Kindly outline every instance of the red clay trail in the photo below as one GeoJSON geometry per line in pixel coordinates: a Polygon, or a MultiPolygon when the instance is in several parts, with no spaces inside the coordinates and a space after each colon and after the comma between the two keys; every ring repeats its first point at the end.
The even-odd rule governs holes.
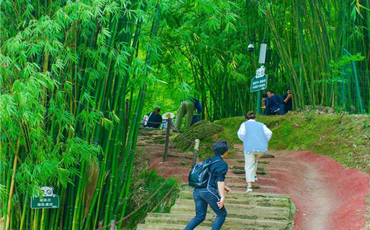
{"type": "Polygon", "coordinates": [[[269,153],[275,155],[275,158],[269,160],[270,164],[266,165],[266,170],[269,174],[265,176],[260,176],[258,182],[261,186],[260,192],[270,192],[290,194],[292,200],[296,207],[294,225],[294,229],[301,230],[309,229],[320,230],[362,229],[366,227],[365,208],[366,204],[365,197],[369,195],[369,176],[356,169],[346,169],[341,165],[330,158],[309,152],[296,152],[270,151],[269,153]],[[277,179],[272,185],[271,178],[277,179]]]}

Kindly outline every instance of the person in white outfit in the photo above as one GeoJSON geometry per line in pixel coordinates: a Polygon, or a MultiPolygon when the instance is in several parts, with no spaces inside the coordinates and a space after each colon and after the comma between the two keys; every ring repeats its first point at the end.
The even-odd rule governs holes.
{"type": "Polygon", "coordinates": [[[271,138],[273,132],[262,123],[256,121],[254,113],[251,111],[246,114],[245,117],[246,121],[242,123],[237,133],[239,139],[243,141],[244,154],[245,160],[245,170],[246,176],[247,188],[246,192],[252,192],[252,183],[258,180],[256,175],[258,159],[268,152],[268,142],[271,138]]]}

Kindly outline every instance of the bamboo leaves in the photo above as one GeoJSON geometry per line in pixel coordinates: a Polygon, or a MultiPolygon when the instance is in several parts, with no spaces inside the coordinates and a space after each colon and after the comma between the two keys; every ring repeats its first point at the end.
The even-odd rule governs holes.
{"type": "MultiPolygon", "coordinates": [[[[8,197],[0,203],[0,209],[7,211],[7,226],[14,228],[17,224],[12,216],[12,207],[14,187],[18,188],[19,193],[15,202],[22,202],[30,196],[39,194],[38,186],[53,185],[63,198],[61,211],[55,212],[44,210],[40,212],[23,207],[22,214],[21,228],[25,228],[25,219],[32,220],[32,228],[51,229],[57,226],[64,229],[95,228],[103,213],[106,202],[110,203],[109,219],[119,217],[123,203],[115,207],[117,195],[127,196],[127,189],[124,185],[129,186],[131,165],[137,131],[137,116],[131,124],[131,128],[127,125],[130,114],[126,114],[126,95],[139,89],[133,84],[128,86],[133,74],[137,82],[144,83],[148,80],[148,72],[153,69],[147,59],[145,62],[139,58],[139,37],[141,30],[149,34],[147,24],[140,19],[153,17],[146,11],[146,6],[152,7],[150,2],[140,2],[95,0],[71,2],[55,1],[50,5],[46,2],[37,4],[30,2],[28,8],[22,18],[15,18],[20,24],[18,33],[8,34],[4,39],[0,70],[2,74],[1,81],[5,83],[0,100],[2,106],[1,115],[4,120],[2,129],[8,134],[6,139],[2,138],[2,146],[13,146],[1,150],[7,160],[13,159],[10,165],[1,164],[1,184],[7,183],[8,197]],[[94,167],[99,167],[96,185],[96,189],[86,190],[88,184],[86,170],[90,167],[94,161],[94,167]],[[23,21],[26,17],[34,17],[30,12],[38,12],[33,20],[23,21]],[[49,223],[44,220],[51,214],[54,222],[49,223]],[[107,187],[111,196],[107,201],[106,197],[107,187]],[[13,166],[10,174],[5,171],[13,166]],[[138,57],[133,66],[132,59],[138,57]],[[127,137],[128,129],[132,133],[127,137]],[[102,183],[110,178],[109,183],[102,183]],[[140,28],[144,22],[144,29],[140,28]],[[88,218],[87,223],[82,220],[88,218]],[[112,156],[116,159],[113,163],[112,156]]],[[[158,43],[153,39],[144,38],[142,42],[151,58],[158,58],[158,43]]],[[[22,5],[11,4],[13,12],[23,11],[22,5]]],[[[141,105],[144,98],[140,97],[137,101],[141,105]]],[[[138,106],[137,115],[141,112],[142,106],[138,106]]],[[[9,26],[1,23],[2,29],[9,26]]]]}

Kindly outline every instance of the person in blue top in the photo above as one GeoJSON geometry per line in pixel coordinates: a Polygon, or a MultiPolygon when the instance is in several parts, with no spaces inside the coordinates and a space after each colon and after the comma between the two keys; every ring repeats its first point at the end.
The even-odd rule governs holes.
{"type": "Polygon", "coordinates": [[[160,110],[158,107],[156,107],[153,112],[148,114],[148,121],[146,127],[157,128],[161,125],[162,121],[162,116],[159,114],[160,110]]]}
{"type": "Polygon", "coordinates": [[[178,131],[180,130],[182,122],[183,117],[186,115],[185,128],[189,127],[191,125],[193,117],[194,110],[197,110],[197,115],[198,115],[202,112],[202,108],[200,103],[199,100],[196,99],[192,97],[191,98],[186,100],[182,100],[181,103],[180,107],[178,109],[176,117],[175,126],[178,131]]]}
{"type": "Polygon", "coordinates": [[[262,122],[257,122],[254,113],[251,111],[246,114],[245,116],[246,122],[242,123],[237,133],[239,139],[243,141],[243,145],[245,161],[245,172],[246,176],[247,188],[246,192],[252,192],[252,183],[258,180],[256,175],[258,159],[268,152],[268,142],[271,138],[273,132],[265,126],[262,122]]]}
{"type": "Polygon", "coordinates": [[[268,115],[272,115],[279,114],[280,109],[281,101],[280,97],[271,90],[267,91],[267,93],[268,99],[267,97],[266,111],[267,109],[266,114],[268,115]]]}
{"type": "Polygon", "coordinates": [[[283,95],[281,101],[284,106],[284,113],[286,113],[290,111],[292,111],[292,98],[291,89],[289,86],[287,89],[287,93],[283,95]]]}
{"type": "Polygon", "coordinates": [[[223,160],[228,154],[228,146],[226,141],[217,141],[213,146],[214,157],[210,158],[213,163],[210,167],[209,170],[211,174],[208,184],[206,188],[195,188],[193,192],[193,199],[194,197],[196,215],[186,226],[185,230],[191,230],[195,229],[198,225],[204,221],[206,217],[208,205],[213,209],[217,216],[212,226],[212,230],[219,230],[222,226],[227,216],[227,212],[224,206],[225,198],[225,191],[230,194],[231,189],[225,185],[225,177],[228,170],[228,164],[223,160]]]}

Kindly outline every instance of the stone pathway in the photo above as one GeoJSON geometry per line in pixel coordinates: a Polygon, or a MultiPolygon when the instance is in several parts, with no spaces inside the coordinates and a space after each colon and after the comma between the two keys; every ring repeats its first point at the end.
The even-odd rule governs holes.
{"type": "MultiPolygon", "coordinates": [[[[235,191],[227,195],[225,205],[228,215],[222,229],[227,230],[262,229],[287,229],[290,224],[290,200],[288,195],[253,193],[249,194],[244,192],[235,191]]],[[[184,229],[186,225],[195,215],[193,198],[192,197],[192,189],[185,185],[180,192],[179,197],[169,213],[149,213],[145,221],[145,224],[139,224],[137,230],[163,229],[163,230],[184,229]]],[[[215,218],[214,212],[209,207],[206,220],[195,229],[201,230],[210,229],[215,218]]]]}
{"type": "MultiPolygon", "coordinates": [[[[245,193],[246,186],[244,170],[244,162],[241,151],[237,149],[233,159],[225,159],[229,166],[229,170],[226,180],[226,184],[232,189],[231,193],[227,195],[225,205],[228,212],[227,218],[222,228],[224,230],[228,229],[232,230],[257,229],[289,229],[292,225],[291,201],[288,194],[259,193],[261,187],[258,185],[254,186],[254,193],[245,193]]],[[[138,230],[151,229],[184,229],[186,225],[195,215],[193,198],[192,197],[192,188],[184,184],[180,189],[179,197],[169,213],[149,213],[144,223],[138,225],[138,230]]],[[[187,177],[191,167],[192,153],[183,153],[176,149],[170,149],[166,162],[163,162],[163,145],[144,143],[141,137],[138,142],[143,144],[148,151],[148,158],[150,162],[149,170],[155,168],[160,176],[177,176],[187,184],[187,177]]],[[[196,228],[200,230],[205,229],[209,230],[215,217],[215,213],[208,207],[208,214],[206,220],[196,228]]],[[[267,173],[265,166],[269,164],[268,158],[259,162],[258,175],[266,175],[267,173]]],[[[260,177],[260,180],[270,180],[265,178],[260,177]]]]}
{"type": "MultiPolygon", "coordinates": [[[[277,151],[272,151],[268,153],[273,154],[273,158],[263,158],[259,161],[258,170],[258,180],[255,184],[253,194],[245,193],[246,186],[244,170],[244,159],[241,145],[234,145],[235,153],[224,160],[230,165],[225,184],[232,188],[232,193],[227,195],[225,205],[229,214],[222,229],[287,229],[291,228],[299,230],[313,230],[350,229],[357,230],[366,229],[366,219],[369,215],[365,208],[367,204],[365,199],[369,194],[369,176],[356,169],[346,169],[341,165],[330,158],[309,152],[277,151]],[[291,200],[296,209],[293,224],[291,214],[291,200]]],[[[139,225],[137,229],[184,229],[185,225],[194,215],[194,203],[192,199],[192,188],[185,186],[180,191],[179,197],[169,213],[149,213],[145,223],[139,225]]],[[[175,149],[169,149],[168,161],[163,162],[163,144],[152,144],[144,143],[150,163],[150,169],[156,168],[160,176],[177,176],[186,183],[192,160],[192,153],[187,154],[175,149]]],[[[214,218],[214,212],[210,210],[206,221],[196,229],[209,229],[214,218]]]]}

